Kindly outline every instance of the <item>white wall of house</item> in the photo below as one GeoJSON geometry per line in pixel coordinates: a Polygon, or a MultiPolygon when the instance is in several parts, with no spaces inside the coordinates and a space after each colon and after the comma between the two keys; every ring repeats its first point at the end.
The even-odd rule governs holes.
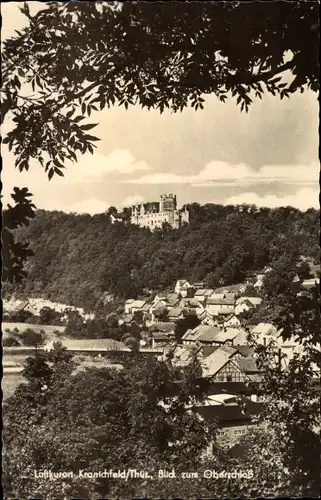
{"type": "Polygon", "coordinates": [[[238,316],[233,315],[233,317],[226,321],[224,321],[224,326],[227,327],[231,327],[240,326],[241,324],[240,320],[236,317],[238,316]]]}
{"type": "Polygon", "coordinates": [[[235,307],[234,304],[229,305],[223,304],[212,304],[208,303],[210,304],[206,304],[206,310],[212,315],[218,315],[222,309],[225,310],[230,310],[231,313],[235,313],[234,312],[235,307]]]}
{"type": "Polygon", "coordinates": [[[248,304],[244,302],[244,303],[237,304],[235,308],[235,314],[238,315],[251,309],[251,308],[248,304]]]}

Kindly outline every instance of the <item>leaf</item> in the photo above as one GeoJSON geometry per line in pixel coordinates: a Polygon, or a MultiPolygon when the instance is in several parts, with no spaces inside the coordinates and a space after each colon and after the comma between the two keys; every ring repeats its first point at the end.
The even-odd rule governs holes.
{"type": "Polygon", "coordinates": [[[66,168],[56,159],[55,158],[53,162],[56,167],[57,169],[57,167],[60,168],[66,168]]]}
{"type": "Polygon", "coordinates": [[[101,139],[94,136],[89,135],[85,135],[84,138],[87,141],[97,141],[101,140],[101,139]]]}
{"type": "Polygon", "coordinates": [[[99,124],[97,123],[95,124],[85,124],[81,126],[80,127],[81,130],[89,130],[93,128],[99,124]]]}
{"type": "Polygon", "coordinates": [[[64,175],[64,174],[61,170],[56,167],[55,166],[54,170],[57,175],[58,173],[58,175],[63,177],[64,175]]]}
{"type": "Polygon", "coordinates": [[[52,167],[49,171],[48,177],[50,182],[50,180],[51,180],[54,174],[54,170],[52,167]]]}
{"type": "Polygon", "coordinates": [[[66,115],[67,118],[70,118],[72,116],[75,111],[74,107],[72,110],[68,111],[68,113],[66,115]]]}
{"type": "Polygon", "coordinates": [[[84,103],[82,103],[82,109],[81,107],[82,114],[85,114],[86,110],[86,104],[84,103]]]}

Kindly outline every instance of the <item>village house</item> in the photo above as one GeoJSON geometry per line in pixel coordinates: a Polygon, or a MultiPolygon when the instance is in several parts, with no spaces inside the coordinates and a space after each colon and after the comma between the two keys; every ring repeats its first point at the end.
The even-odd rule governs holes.
{"type": "Polygon", "coordinates": [[[124,312],[127,314],[129,314],[131,311],[130,307],[131,305],[135,300],[136,299],[129,299],[127,300],[126,301],[124,307],[124,312]]]}
{"type": "Polygon", "coordinates": [[[122,214],[118,213],[113,213],[111,214],[110,215],[110,221],[113,225],[114,224],[117,222],[124,223],[126,221],[126,217],[122,214]]]}
{"type": "Polygon", "coordinates": [[[137,310],[143,313],[148,313],[150,308],[150,304],[147,301],[143,300],[138,300],[130,299],[125,302],[125,312],[126,314],[130,313],[134,314],[137,310]]]}
{"type": "Polygon", "coordinates": [[[312,279],[307,279],[303,280],[302,285],[302,287],[309,290],[310,289],[312,289],[320,285],[320,279],[318,278],[310,278],[312,279]]]}
{"type": "Polygon", "coordinates": [[[215,340],[216,336],[220,333],[220,329],[218,327],[214,326],[199,325],[196,328],[187,330],[183,336],[182,341],[183,345],[189,345],[194,344],[197,340],[198,344],[215,345],[215,340]]]}
{"type": "Polygon", "coordinates": [[[215,323],[216,325],[216,322],[206,309],[203,309],[202,312],[198,313],[198,318],[201,322],[201,323],[205,325],[214,326],[215,323]]]}
{"type": "Polygon", "coordinates": [[[150,338],[151,340],[151,347],[152,349],[159,348],[159,347],[163,348],[167,345],[171,345],[175,340],[175,336],[174,333],[157,332],[153,332],[155,333],[152,333],[150,338]]]}
{"type": "MultiPolygon", "coordinates": [[[[201,362],[204,356],[203,347],[199,345],[193,344],[192,346],[186,345],[182,346],[178,345],[172,346],[167,348],[167,351],[165,347],[164,353],[164,357],[169,361],[172,366],[185,366],[189,364],[192,360],[195,355],[201,362]]],[[[213,353],[213,347],[211,351],[213,353]]]]}
{"type": "Polygon", "coordinates": [[[168,314],[168,310],[164,302],[163,301],[159,301],[156,305],[151,306],[149,313],[149,317],[147,321],[146,322],[147,326],[149,326],[161,319],[167,318],[168,314]]]}
{"type": "Polygon", "coordinates": [[[243,398],[241,402],[236,396],[227,395],[221,404],[215,404],[199,406],[195,410],[202,420],[217,422],[218,428],[216,440],[209,444],[206,450],[205,454],[210,457],[217,452],[215,450],[216,444],[225,449],[230,449],[236,445],[243,436],[260,426],[264,426],[264,424],[258,424],[255,420],[262,412],[264,408],[263,403],[259,403],[243,398]]]}
{"type": "Polygon", "coordinates": [[[205,300],[213,294],[214,290],[212,289],[197,289],[194,294],[194,298],[198,300],[200,303],[204,304],[205,300]]]}
{"type": "Polygon", "coordinates": [[[234,313],[235,305],[235,300],[234,298],[230,298],[214,299],[210,297],[206,299],[205,306],[206,309],[211,315],[216,316],[219,314],[229,314],[234,313]]]}
{"type": "Polygon", "coordinates": [[[185,316],[192,314],[197,316],[198,317],[204,310],[204,308],[202,304],[195,298],[185,298],[184,300],[183,298],[181,303],[183,307],[183,311],[185,316]]]}
{"type": "Polygon", "coordinates": [[[258,291],[262,288],[264,283],[264,279],[267,274],[272,271],[272,268],[268,266],[266,266],[263,271],[260,272],[256,274],[256,278],[255,281],[254,286],[258,291]]]}
{"type": "Polygon", "coordinates": [[[166,294],[164,301],[166,306],[168,310],[172,309],[180,304],[181,300],[181,298],[179,294],[175,293],[171,293],[167,295],[166,294]]]}
{"type": "Polygon", "coordinates": [[[220,329],[220,333],[216,336],[215,340],[215,344],[226,345],[233,345],[237,346],[246,344],[246,337],[247,335],[245,331],[241,329],[237,328],[234,328],[224,327],[220,329]]]}
{"type": "Polygon", "coordinates": [[[5,314],[8,313],[17,313],[23,311],[29,312],[31,314],[35,316],[39,316],[39,310],[32,305],[29,300],[22,300],[8,301],[4,299],[3,302],[3,309],[5,314]]]}
{"type": "Polygon", "coordinates": [[[179,306],[171,309],[168,313],[168,320],[171,322],[176,322],[184,318],[184,315],[183,308],[180,304],[179,306]]]}
{"type": "Polygon", "coordinates": [[[252,334],[256,342],[260,344],[267,345],[270,341],[274,341],[277,342],[277,339],[279,334],[276,327],[273,324],[269,323],[260,323],[254,327],[251,331],[251,336],[252,334]]]}
{"type": "Polygon", "coordinates": [[[206,288],[204,282],[199,282],[195,283],[192,285],[195,291],[196,290],[202,289],[206,288]]]}
{"type": "Polygon", "coordinates": [[[187,295],[187,290],[190,288],[192,288],[188,281],[186,280],[178,280],[176,283],[174,290],[176,294],[180,294],[182,297],[186,297],[187,295]]]}
{"type": "Polygon", "coordinates": [[[262,298],[258,297],[241,297],[236,300],[235,313],[237,315],[239,315],[250,310],[254,309],[260,305],[262,301],[262,298]]]}
{"type": "Polygon", "coordinates": [[[210,355],[203,360],[203,377],[210,379],[213,381],[224,382],[240,382],[245,381],[246,378],[244,374],[237,365],[236,363],[233,363],[233,358],[238,354],[238,350],[234,347],[223,345],[217,349],[210,355]]]}
{"type": "Polygon", "coordinates": [[[239,327],[241,326],[241,322],[239,318],[233,313],[223,314],[225,313],[220,312],[217,319],[217,323],[219,326],[227,328],[228,327],[239,327]]]}

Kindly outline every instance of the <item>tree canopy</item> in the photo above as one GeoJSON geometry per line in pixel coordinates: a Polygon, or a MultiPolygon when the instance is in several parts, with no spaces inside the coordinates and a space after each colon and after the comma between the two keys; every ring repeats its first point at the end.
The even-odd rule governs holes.
{"type": "MultiPolygon", "coordinates": [[[[257,271],[267,266],[277,266],[270,279],[271,299],[278,301],[279,292],[286,290],[289,276],[295,272],[296,260],[300,254],[318,262],[319,256],[319,211],[313,209],[303,212],[290,207],[274,209],[207,204],[202,206],[194,204],[188,207],[190,214],[190,224],[177,230],[152,232],[134,225],[119,223],[112,224],[103,213],[92,216],[87,214],[79,215],[57,212],[37,211],[37,216],[28,226],[17,229],[15,237],[22,245],[28,242],[34,254],[28,261],[28,278],[20,284],[6,286],[7,294],[14,293],[27,297],[41,297],[93,310],[97,305],[97,311],[104,310],[106,314],[113,311],[99,301],[106,291],[119,299],[144,296],[144,290],[164,291],[166,287],[173,287],[176,280],[185,278],[191,282],[204,281],[211,287],[225,286],[245,282],[248,273],[257,271]],[[281,267],[285,259],[286,269],[281,267]],[[282,277],[284,284],[280,283],[282,277]]],[[[114,311],[121,304],[116,301],[114,311]]]]}
{"type": "MultiPolygon", "coordinates": [[[[282,431],[283,443],[278,432],[287,417],[287,411],[270,413],[271,425],[266,429],[253,429],[242,442],[243,455],[235,458],[215,445],[216,421],[199,419],[195,410],[198,404],[203,404],[209,386],[200,377],[200,365],[195,358],[185,368],[173,368],[167,361],[141,360],[134,354],[121,371],[105,367],[81,369],[74,358],[58,343],[50,353],[37,353],[34,357],[27,359],[24,374],[26,380],[4,404],[4,448],[3,482],[6,498],[89,498],[96,499],[104,497],[129,499],[134,498],[246,498],[313,495],[318,491],[319,477],[317,467],[307,476],[308,447],[300,456],[300,441],[296,439],[295,430],[302,428],[300,437],[311,430],[316,414],[314,400],[314,415],[302,425],[302,421],[296,418],[299,411],[301,419],[309,414],[310,402],[300,397],[309,394],[304,385],[294,401],[297,378],[291,382],[295,370],[285,376],[286,382],[280,388],[272,384],[276,372],[270,369],[270,383],[266,382],[266,395],[272,396],[272,403],[286,402],[291,419],[289,432],[282,431]],[[78,471],[128,470],[133,469],[149,472],[152,477],[135,479],[83,478],[77,475],[78,471]],[[202,474],[203,470],[228,471],[253,471],[249,479],[239,478],[205,479],[202,474]],[[53,481],[33,476],[34,470],[46,470],[54,471],[75,471],[75,477],[53,481]],[[171,470],[175,468],[176,477],[168,479],[157,478],[158,469],[171,470]],[[204,449],[210,443],[214,443],[212,459],[203,456],[204,449]],[[183,471],[197,471],[200,476],[186,479],[179,474],[183,471]]],[[[311,375],[309,370],[296,375],[309,383],[311,375]]]]}
{"type": "Polygon", "coordinates": [[[240,2],[229,1],[201,3],[130,2],[120,3],[106,2],[48,3],[47,7],[32,17],[27,2],[21,9],[28,19],[28,26],[14,37],[4,42],[2,57],[2,116],[11,110],[14,126],[3,140],[15,152],[17,168],[28,170],[32,159],[38,160],[51,178],[55,174],[62,175],[66,160],[77,161],[77,153],[94,152],[96,138],[90,130],[96,125],[82,122],[93,111],[116,105],[124,106],[137,105],[162,112],[167,108],[174,112],[181,111],[188,106],[203,109],[206,95],[213,94],[222,101],[232,97],[243,110],[247,111],[253,100],[266,92],[286,98],[297,91],[317,90],[319,73],[318,62],[318,2],[240,2]]]}

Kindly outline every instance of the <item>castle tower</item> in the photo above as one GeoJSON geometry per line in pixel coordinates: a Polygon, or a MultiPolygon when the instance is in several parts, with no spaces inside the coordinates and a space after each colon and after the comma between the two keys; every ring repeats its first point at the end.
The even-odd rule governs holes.
{"type": "Polygon", "coordinates": [[[170,193],[169,195],[165,194],[160,196],[160,211],[163,212],[172,212],[176,210],[177,208],[177,204],[176,195],[174,195],[170,193]]]}

